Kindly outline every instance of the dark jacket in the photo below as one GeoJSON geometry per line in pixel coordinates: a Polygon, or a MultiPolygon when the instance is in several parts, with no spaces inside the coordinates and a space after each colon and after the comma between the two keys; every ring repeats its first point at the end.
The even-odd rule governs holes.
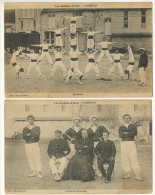
{"type": "Polygon", "coordinates": [[[34,126],[34,128],[30,130],[28,127],[25,127],[23,130],[22,134],[23,138],[26,142],[27,143],[34,143],[39,141],[40,133],[40,127],[36,126],[34,126]],[[31,135],[28,135],[29,134],[31,135]]]}
{"type": "MultiPolygon", "coordinates": [[[[63,138],[66,140],[70,140],[71,139],[68,137],[74,138],[76,139],[79,138],[79,134],[72,128],[70,128],[63,134],[63,138]],[[68,136],[69,134],[69,137],[68,136]]],[[[84,129],[82,128],[82,126],[80,130],[84,129]]]]}
{"type": "Polygon", "coordinates": [[[105,131],[107,131],[107,129],[103,126],[98,126],[94,134],[93,129],[92,131],[91,126],[88,130],[88,134],[89,138],[93,140],[94,141],[100,141],[99,137],[100,139],[102,137],[102,133],[105,131]]]}
{"type": "Polygon", "coordinates": [[[88,138],[84,139],[83,138],[76,140],[74,143],[75,148],[78,153],[80,151],[81,154],[90,154],[88,153],[93,154],[94,144],[92,140],[88,138]]]}
{"type": "Polygon", "coordinates": [[[121,126],[118,131],[119,131],[119,137],[122,138],[122,141],[134,141],[134,138],[137,134],[137,127],[135,125],[131,124],[129,124],[128,128],[124,126],[121,126]],[[124,133],[125,132],[127,133],[124,133]]]}
{"type": "Polygon", "coordinates": [[[68,151],[68,155],[70,152],[71,151],[67,141],[61,138],[59,139],[54,138],[56,139],[51,140],[49,144],[47,152],[50,158],[53,156],[57,158],[58,159],[64,157],[62,156],[66,156],[66,154],[64,154],[64,151],[68,151]]]}
{"type": "Polygon", "coordinates": [[[104,140],[99,142],[94,150],[94,153],[98,156],[100,155],[101,156],[103,160],[108,160],[112,157],[116,158],[115,157],[116,153],[116,150],[114,142],[109,140],[105,142],[104,140]]]}
{"type": "Polygon", "coordinates": [[[139,68],[142,67],[146,68],[148,64],[148,57],[146,53],[144,53],[140,55],[139,64],[138,68],[139,66],[139,68]]]}

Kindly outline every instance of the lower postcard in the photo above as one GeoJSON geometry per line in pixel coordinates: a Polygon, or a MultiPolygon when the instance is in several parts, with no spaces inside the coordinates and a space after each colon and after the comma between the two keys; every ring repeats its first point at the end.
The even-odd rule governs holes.
{"type": "Polygon", "coordinates": [[[5,193],[10,194],[75,194],[144,194],[152,192],[152,104],[151,100],[36,100],[7,100],[5,103],[5,193]]]}

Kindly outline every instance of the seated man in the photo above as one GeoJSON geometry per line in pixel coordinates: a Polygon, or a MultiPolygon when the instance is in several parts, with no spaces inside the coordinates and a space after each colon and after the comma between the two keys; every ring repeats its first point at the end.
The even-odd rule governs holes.
{"type": "Polygon", "coordinates": [[[67,161],[66,154],[67,156],[70,152],[70,149],[67,141],[63,139],[62,138],[62,132],[60,130],[56,130],[55,133],[55,139],[51,140],[48,147],[48,151],[47,151],[50,158],[49,164],[54,177],[54,180],[59,181],[60,181],[64,173],[64,171],[67,165],[67,161]]]}
{"type": "Polygon", "coordinates": [[[94,153],[97,155],[98,159],[98,166],[101,172],[103,177],[105,177],[105,182],[108,183],[111,179],[111,177],[114,167],[115,160],[116,150],[114,143],[114,142],[109,140],[109,133],[106,129],[105,131],[104,129],[102,137],[103,139],[103,140],[99,142],[94,150],[94,153]],[[109,164],[109,166],[107,172],[106,174],[106,172],[103,165],[105,164],[109,164]]]}
{"type": "Polygon", "coordinates": [[[92,140],[88,138],[88,134],[86,129],[83,129],[81,133],[82,133],[82,138],[76,139],[74,142],[74,144],[76,151],[75,155],[73,156],[69,162],[65,173],[63,177],[64,180],[80,180],[84,182],[94,180],[95,175],[94,171],[92,167],[93,161],[93,151],[94,145],[92,140]]]}

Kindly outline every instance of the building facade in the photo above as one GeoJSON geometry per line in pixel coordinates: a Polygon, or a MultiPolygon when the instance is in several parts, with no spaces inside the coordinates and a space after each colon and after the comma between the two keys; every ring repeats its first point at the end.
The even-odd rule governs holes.
{"type": "MultiPolygon", "coordinates": [[[[143,9],[137,8],[139,9],[75,9],[77,10],[71,9],[29,9],[7,10],[5,12],[5,32],[14,33],[38,33],[40,36],[40,43],[43,43],[43,40],[46,39],[48,43],[55,44],[55,36],[53,31],[58,24],[60,28],[65,27],[69,27],[70,23],[70,19],[63,16],[71,17],[74,12],[78,16],[84,16],[78,19],[77,24],[77,32],[79,37],[78,46],[80,51],[86,50],[87,35],[80,33],[84,31],[88,31],[90,27],[93,27],[93,30],[97,31],[101,31],[104,33],[96,34],[95,37],[95,43],[100,42],[104,36],[108,36],[112,41],[116,41],[120,43],[120,47],[124,46],[127,43],[133,43],[135,52],[139,47],[144,47],[150,52],[152,52],[152,9],[148,8],[147,9],[143,9]]],[[[66,50],[69,50],[69,42],[67,38],[71,30],[67,29],[62,33],[63,40],[63,44],[66,50]]]]}

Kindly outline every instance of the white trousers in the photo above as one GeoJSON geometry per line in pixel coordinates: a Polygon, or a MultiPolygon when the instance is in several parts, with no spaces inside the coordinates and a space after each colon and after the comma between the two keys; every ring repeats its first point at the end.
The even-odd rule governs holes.
{"type": "Polygon", "coordinates": [[[65,66],[62,61],[55,61],[55,63],[51,70],[51,76],[53,76],[56,70],[59,68],[63,71],[63,76],[66,77],[66,75],[67,75],[65,66]]]}
{"type": "Polygon", "coordinates": [[[39,67],[37,63],[35,62],[30,62],[30,63],[27,70],[27,76],[30,76],[30,72],[33,66],[34,68],[35,66],[36,71],[39,76],[41,75],[41,72],[39,67]]]}
{"type": "Polygon", "coordinates": [[[84,76],[87,77],[87,75],[90,71],[92,68],[95,72],[97,77],[99,77],[99,70],[96,64],[95,66],[95,63],[89,62],[88,63],[85,70],[84,76]]]}
{"type": "Polygon", "coordinates": [[[140,170],[138,161],[137,150],[136,146],[135,141],[122,141],[121,144],[121,153],[122,167],[125,173],[130,173],[132,169],[133,171],[136,175],[139,174],[140,174],[140,170]]]}
{"type": "Polygon", "coordinates": [[[61,47],[62,47],[62,38],[63,37],[59,36],[57,37],[56,38],[56,46],[61,47]]]}
{"type": "Polygon", "coordinates": [[[87,48],[90,49],[90,48],[93,49],[94,47],[94,39],[88,39],[87,42],[87,48]]]}
{"type": "Polygon", "coordinates": [[[71,77],[69,76],[74,76],[75,75],[80,76],[84,74],[79,70],[78,65],[78,60],[76,61],[72,61],[71,59],[70,64],[70,69],[69,69],[67,78],[71,77]],[[73,68],[73,72],[72,70],[73,68]]]}
{"type": "Polygon", "coordinates": [[[98,64],[100,62],[104,55],[106,55],[106,56],[111,63],[113,62],[113,61],[109,53],[109,50],[101,50],[100,54],[97,60],[98,64]]]}
{"type": "Polygon", "coordinates": [[[124,73],[121,63],[120,62],[118,63],[113,63],[113,64],[110,69],[108,73],[108,76],[112,75],[110,74],[113,73],[116,68],[118,68],[119,73],[121,77],[124,77],[124,73]]]}
{"type": "Polygon", "coordinates": [[[144,67],[140,67],[142,68],[139,68],[139,74],[141,82],[142,83],[146,83],[146,70],[145,72],[144,67]]]}
{"type": "Polygon", "coordinates": [[[36,143],[25,144],[25,148],[28,161],[31,172],[32,171],[42,172],[41,156],[40,155],[40,147],[38,142],[34,142],[36,143]]]}
{"type": "Polygon", "coordinates": [[[67,158],[65,157],[61,157],[63,158],[60,158],[55,161],[51,158],[49,162],[49,165],[53,175],[59,173],[61,177],[62,177],[66,168],[67,164],[67,158]]]}
{"type": "Polygon", "coordinates": [[[76,32],[76,23],[71,23],[70,26],[70,33],[75,34],[76,32]]]}
{"type": "Polygon", "coordinates": [[[53,61],[51,57],[50,56],[49,52],[42,52],[41,56],[40,56],[39,60],[41,60],[45,57],[46,57],[49,63],[52,64],[53,64],[53,61]]]}

